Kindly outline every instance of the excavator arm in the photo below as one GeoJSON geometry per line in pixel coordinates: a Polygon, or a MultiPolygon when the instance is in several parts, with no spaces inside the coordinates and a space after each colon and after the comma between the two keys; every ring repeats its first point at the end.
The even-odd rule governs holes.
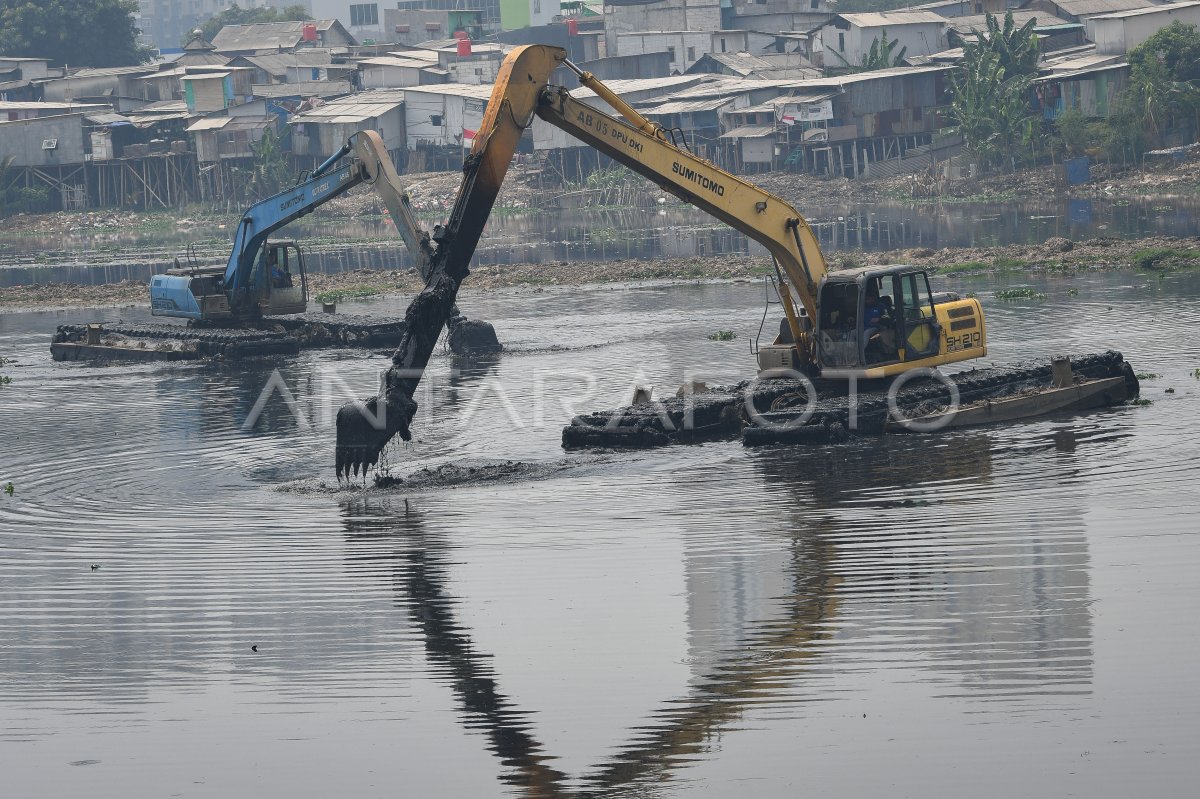
{"type": "Polygon", "coordinates": [[[177,316],[195,319],[208,319],[225,316],[245,317],[254,315],[255,303],[250,286],[256,257],[272,233],[365,182],[374,186],[384,203],[423,275],[427,275],[432,250],[428,234],[421,230],[413,214],[402,184],[380,135],[371,129],[355,133],[346,144],[316,169],[308,179],[247,209],[239,223],[223,278],[219,309],[194,296],[188,275],[157,276],[151,287],[152,312],[156,315],[177,316]],[[343,157],[353,154],[349,162],[341,165],[343,157]]]}
{"type": "MultiPolygon", "coordinates": [[[[717,218],[765,246],[779,264],[811,319],[816,319],[817,288],[826,271],[826,264],[814,233],[799,212],[782,198],[722,169],[668,140],[664,129],[641,116],[592,75],[565,61],[583,84],[620,113],[624,119],[607,114],[573,97],[563,87],[550,87],[543,93],[536,115],[659,185],[663,190],[717,218]]],[[[807,334],[799,328],[794,308],[785,295],[784,305],[797,342],[807,342],[807,334]]]]}

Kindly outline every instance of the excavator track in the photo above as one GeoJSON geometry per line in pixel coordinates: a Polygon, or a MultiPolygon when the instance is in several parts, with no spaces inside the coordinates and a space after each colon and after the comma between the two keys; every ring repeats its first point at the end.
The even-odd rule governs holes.
{"type": "Polygon", "coordinates": [[[171,361],[222,358],[226,359],[295,354],[305,349],[336,348],[392,348],[403,336],[406,324],[400,319],[359,316],[346,316],[310,313],[261,319],[253,326],[237,328],[210,328],[163,324],[104,324],[97,329],[85,324],[59,325],[51,345],[54,360],[148,360],[171,361]]]}
{"type": "MultiPolygon", "coordinates": [[[[567,449],[594,448],[646,448],[700,440],[741,438],[747,446],[782,443],[837,443],[857,434],[882,434],[892,421],[887,387],[860,388],[853,402],[845,393],[845,382],[816,381],[818,392],[835,391],[841,396],[819,396],[807,418],[802,417],[807,407],[807,387],[800,380],[770,379],[738,383],[685,397],[677,397],[578,416],[562,432],[562,446],[567,449]]],[[[970,370],[946,377],[958,390],[960,404],[1015,397],[1043,390],[1051,385],[1053,367],[1049,361],[1038,361],[1012,366],[970,370]]],[[[1071,372],[1083,379],[1123,378],[1121,398],[1136,396],[1139,382],[1120,352],[1109,352],[1071,357],[1071,372]]],[[[921,414],[945,404],[950,390],[937,380],[923,379],[911,381],[896,393],[896,408],[907,417],[921,414]]]]}

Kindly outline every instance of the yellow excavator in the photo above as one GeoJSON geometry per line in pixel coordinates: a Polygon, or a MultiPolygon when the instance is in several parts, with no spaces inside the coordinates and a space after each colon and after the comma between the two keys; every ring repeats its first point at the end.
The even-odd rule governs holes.
{"type": "Polygon", "coordinates": [[[426,289],[410,305],[405,321],[409,323],[379,396],[343,407],[337,416],[337,473],[357,473],[376,463],[383,447],[397,432],[407,441],[409,423],[416,408],[411,399],[451,306],[522,134],[537,116],[654,182],[665,191],[705,211],[765,246],[775,260],[775,284],[785,315],[775,341],[758,349],[760,371],[781,376],[797,372],[828,379],[875,379],[986,355],[986,334],[982,310],[976,299],[932,294],[925,270],[907,266],[882,266],[829,273],[815,235],[800,213],[784,200],[690,152],[677,134],[644,117],[593,75],[576,67],[559,47],[529,45],[516,48],[504,59],[479,132],[464,165],[464,180],[447,225],[433,233],[436,245],[426,289]],[[617,117],[584,103],[548,80],[561,65],[576,75],[580,84],[617,112],[617,117]]]}

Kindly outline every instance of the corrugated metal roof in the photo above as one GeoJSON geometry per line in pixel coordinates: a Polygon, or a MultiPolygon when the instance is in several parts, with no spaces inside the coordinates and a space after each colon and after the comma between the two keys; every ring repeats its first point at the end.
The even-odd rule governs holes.
{"type": "Polygon", "coordinates": [[[222,129],[232,121],[233,117],[217,117],[213,118],[206,118],[200,119],[188,125],[186,129],[188,133],[201,131],[222,129]]]}
{"type": "Polygon", "coordinates": [[[120,114],[112,112],[85,113],[85,119],[94,124],[104,126],[128,125],[132,123],[130,119],[120,114]]]}
{"type": "Polygon", "coordinates": [[[336,19],[275,22],[244,25],[227,25],[222,27],[211,43],[217,51],[265,51],[294,48],[302,39],[304,25],[315,24],[318,31],[324,33],[335,27],[341,28],[349,40],[353,42],[353,37],[349,35],[336,19]]]}
{"type": "Polygon", "coordinates": [[[253,84],[252,89],[252,96],[266,98],[297,97],[336,97],[349,94],[354,90],[349,81],[304,81],[304,82],[273,84],[253,84]]]}
{"type": "Polygon", "coordinates": [[[1169,14],[1177,10],[1200,6],[1200,1],[1195,2],[1176,2],[1163,5],[1158,5],[1113,12],[1094,16],[1093,19],[1120,19],[1160,13],[1169,14]]]}
{"type": "Polygon", "coordinates": [[[775,112],[780,106],[795,105],[803,105],[821,102],[837,96],[838,92],[825,92],[818,91],[814,92],[783,96],[752,106],[728,110],[728,113],[762,113],[775,112]]]}
{"type": "Polygon", "coordinates": [[[1057,71],[1034,79],[1033,83],[1044,83],[1065,80],[1113,70],[1126,69],[1130,66],[1124,62],[1119,63],[1103,64],[1071,70],[1057,71]]]}
{"type": "MultiPolygon", "coordinates": [[[[1066,20],[1061,19],[1047,12],[1027,10],[1013,10],[1012,13],[1015,25],[1019,28],[1032,19],[1036,21],[1034,26],[1039,27],[1067,24],[1066,20]]],[[[953,30],[961,34],[968,34],[974,31],[983,32],[987,31],[986,14],[953,17],[948,20],[948,29],[953,30]]],[[[1003,26],[1004,18],[998,16],[998,21],[1003,26]]]]}
{"type": "Polygon", "coordinates": [[[929,11],[896,11],[888,12],[850,13],[835,15],[856,27],[867,28],[914,24],[943,24],[948,21],[940,15],[929,11]]]}
{"type": "Polygon", "coordinates": [[[215,78],[224,78],[229,76],[233,73],[229,71],[207,71],[205,72],[197,72],[189,73],[183,76],[181,80],[197,80],[215,78]]]}
{"type": "Polygon", "coordinates": [[[357,104],[335,103],[330,103],[295,116],[291,121],[296,123],[305,122],[348,122],[355,121],[360,122],[379,117],[399,107],[403,103],[381,104],[373,104],[361,103],[357,104]]]}
{"type": "Polygon", "coordinates": [[[273,118],[233,117],[211,117],[198,120],[187,127],[187,132],[194,132],[208,130],[232,130],[245,129],[256,130],[264,128],[274,123],[273,118]]]}
{"type": "Polygon", "coordinates": [[[139,65],[135,66],[100,68],[86,68],[80,69],[68,76],[66,76],[71,78],[78,77],[99,77],[116,76],[130,74],[138,74],[158,71],[156,65],[139,65]]]}
{"type": "Polygon", "coordinates": [[[1064,13],[1076,17],[1089,16],[1146,7],[1156,5],[1152,0],[1054,0],[1054,4],[1064,13]]]}
{"type": "Polygon", "coordinates": [[[20,101],[0,101],[0,111],[44,111],[61,113],[70,111],[111,110],[109,106],[101,104],[93,104],[20,101]]]}
{"type": "Polygon", "coordinates": [[[641,114],[648,115],[691,114],[715,111],[733,102],[734,97],[725,97],[721,98],[693,100],[671,100],[642,110],[641,114]]]}
{"type": "Polygon", "coordinates": [[[425,61],[435,64],[439,62],[439,57],[437,52],[432,50],[421,48],[416,48],[408,50],[389,51],[389,55],[400,58],[425,61]]]}
{"type": "Polygon", "coordinates": [[[414,93],[450,95],[454,95],[477,99],[489,99],[492,92],[492,85],[486,85],[445,83],[408,87],[404,88],[406,93],[414,93]]]}
{"type": "Polygon", "coordinates": [[[776,127],[773,125],[749,125],[736,128],[720,135],[719,138],[739,139],[742,138],[763,138],[773,136],[776,132],[776,127]]]}

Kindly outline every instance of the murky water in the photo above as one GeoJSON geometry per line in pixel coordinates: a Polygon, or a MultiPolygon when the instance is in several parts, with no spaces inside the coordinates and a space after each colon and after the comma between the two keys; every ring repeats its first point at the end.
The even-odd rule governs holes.
{"type": "Polygon", "coordinates": [[[99,368],[49,362],[47,342],[54,325],[95,312],[0,315],[0,345],[14,383],[0,387],[0,483],[14,482],[14,496],[0,495],[0,767],[4,797],[646,796],[1191,796],[1200,771],[1197,465],[1199,276],[1107,276],[1042,281],[1045,303],[994,302],[990,283],[967,284],[987,305],[993,361],[1065,350],[1122,349],[1138,370],[1163,375],[1143,384],[1151,405],[934,437],[899,437],[830,448],[745,448],[729,442],[624,455],[563,455],[557,438],[571,411],[613,406],[638,382],[669,392],[688,377],[718,382],[747,375],[762,293],[752,284],[466,296],[463,308],[494,321],[510,352],[474,366],[436,358],[414,443],[391,453],[394,472],[443,463],[518,461],[513,478],[403,491],[316,489],[332,475],[332,407],[371,388],[383,357],[330,350],[239,367],[153,365],[99,368]],[[276,368],[300,413],[275,394],[249,431],[241,426],[276,368]],[[708,341],[718,327],[737,331],[735,342],[708,341]]]}
{"type": "MultiPolygon", "coordinates": [[[[1053,235],[1079,240],[1100,236],[1131,238],[1151,235],[1200,236],[1200,200],[1170,197],[1151,200],[1104,199],[931,204],[888,202],[802,208],[825,250],[887,250],[917,247],[973,247],[1042,242],[1053,235]]],[[[570,211],[493,216],[477,249],[476,263],[491,264],[598,261],[613,259],[766,254],[762,246],[697,210],[672,204],[661,208],[570,211]]],[[[116,231],[82,232],[60,237],[24,237],[0,242],[0,286],[50,282],[100,284],[129,279],[145,281],[169,267],[191,242],[200,241],[197,252],[203,259],[224,260],[229,253],[228,230],[204,227],[143,233],[116,231]]],[[[286,234],[305,245],[307,269],[317,272],[339,272],[358,268],[399,269],[413,266],[390,221],[381,219],[353,221],[310,218],[287,227],[286,234]]]]}

